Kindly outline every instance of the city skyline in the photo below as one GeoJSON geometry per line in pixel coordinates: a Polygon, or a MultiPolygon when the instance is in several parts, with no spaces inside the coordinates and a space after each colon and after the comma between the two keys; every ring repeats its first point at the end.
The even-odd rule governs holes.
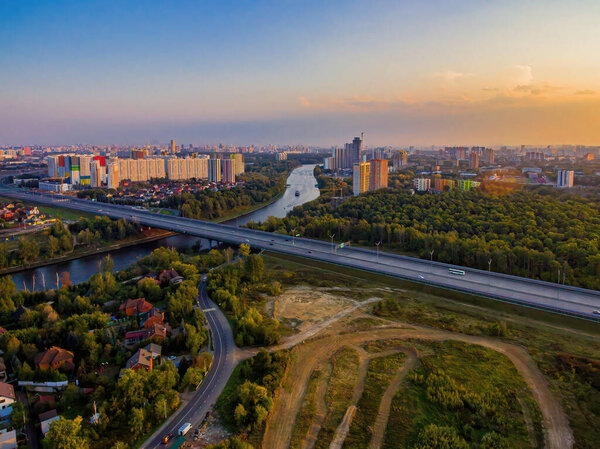
{"type": "Polygon", "coordinates": [[[338,145],[349,136],[365,130],[367,145],[499,145],[600,144],[600,60],[595,20],[600,14],[600,5],[591,1],[577,1],[578,7],[559,1],[485,3],[464,0],[449,2],[277,2],[196,3],[124,5],[113,2],[6,2],[0,5],[0,39],[2,67],[0,82],[0,145],[136,144],[175,141],[233,144],[277,144],[338,145]]]}

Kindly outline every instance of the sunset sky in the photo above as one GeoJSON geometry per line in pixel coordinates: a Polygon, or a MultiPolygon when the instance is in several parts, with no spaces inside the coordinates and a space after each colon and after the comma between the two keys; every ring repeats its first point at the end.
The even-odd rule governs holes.
{"type": "Polygon", "coordinates": [[[457,1],[246,1],[227,2],[175,1],[32,1],[0,0],[0,144],[125,144],[162,143],[174,138],[181,143],[280,144],[340,144],[363,131],[368,145],[498,144],[600,144],[600,1],[581,1],[457,1]]]}

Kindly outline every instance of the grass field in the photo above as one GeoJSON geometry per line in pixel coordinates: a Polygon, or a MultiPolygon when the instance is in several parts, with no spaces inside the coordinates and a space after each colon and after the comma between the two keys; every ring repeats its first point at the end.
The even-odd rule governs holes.
{"type": "Polygon", "coordinates": [[[317,392],[319,383],[323,379],[324,375],[323,371],[317,369],[313,371],[309,380],[304,398],[302,407],[295,421],[290,443],[289,449],[302,449],[304,440],[317,411],[317,392]]]}
{"type": "Polygon", "coordinates": [[[337,427],[341,421],[352,399],[354,387],[358,379],[359,365],[360,360],[358,352],[354,349],[346,347],[336,353],[332,359],[333,365],[333,369],[326,395],[326,401],[328,409],[324,422],[319,432],[315,446],[316,449],[324,449],[328,448],[334,436],[337,427]]]}
{"type": "Polygon", "coordinates": [[[469,443],[470,447],[478,447],[486,434],[493,432],[501,437],[506,448],[537,448],[543,446],[540,413],[536,403],[513,364],[503,354],[478,346],[455,342],[433,342],[425,344],[431,347],[432,353],[421,358],[422,366],[409,376],[410,380],[401,387],[394,397],[384,442],[384,449],[412,447],[418,443],[419,433],[429,424],[454,427],[461,437],[469,443]],[[520,400],[526,405],[525,414],[520,400]]]}
{"type": "Polygon", "coordinates": [[[370,359],[363,393],[357,405],[357,411],[353,419],[349,432],[346,437],[343,447],[345,449],[363,449],[368,447],[371,439],[371,430],[375,422],[378,413],[381,400],[383,395],[397,371],[402,365],[406,357],[404,353],[400,353],[382,357],[370,359]]]}

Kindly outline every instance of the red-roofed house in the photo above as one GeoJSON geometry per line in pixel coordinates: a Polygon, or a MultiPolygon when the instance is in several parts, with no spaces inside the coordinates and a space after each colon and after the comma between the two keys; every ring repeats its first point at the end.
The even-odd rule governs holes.
{"type": "Polygon", "coordinates": [[[151,327],[155,324],[162,326],[164,322],[164,313],[156,308],[152,308],[143,318],[143,326],[147,329],[151,327]]]}
{"type": "Polygon", "coordinates": [[[13,386],[10,384],[4,382],[0,382],[0,417],[4,417],[9,415],[12,411],[12,405],[16,402],[16,398],[13,386]]]}
{"type": "Polygon", "coordinates": [[[149,327],[150,328],[127,332],[125,336],[125,345],[133,345],[135,344],[153,337],[157,337],[163,340],[166,338],[166,329],[163,325],[154,324],[149,327]]]}
{"type": "Polygon", "coordinates": [[[128,316],[132,316],[148,312],[153,308],[152,304],[148,302],[143,298],[139,298],[137,299],[129,299],[124,303],[120,306],[119,310],[124,313],[128,316]]]}
{"type": "Polygon", "coordinates": [[[43,369],[47,369],[51,368],[56,370],[60,368],[67,370],[71,370],[75,368],[73,360],[74,356],[72,352],[63,349],[56,346],[54,346],[47,350],[36,355],[34,362],[36,366],[43,369]]]}

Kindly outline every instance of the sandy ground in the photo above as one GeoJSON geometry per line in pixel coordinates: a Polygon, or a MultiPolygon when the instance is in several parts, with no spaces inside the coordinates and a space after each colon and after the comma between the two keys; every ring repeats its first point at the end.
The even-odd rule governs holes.
{"type": "Polygon", "coordinates": [[[330,322],[331,327],[325,331],[323,335],[297,345],[293,350],[293,360],[289,369],[289,374],[284,382],[267,424],[262,447],[272,449],[287,449],[296,416],[300,408],[309,376],[316,365],[330,359],[334,352],[344,345],[352,345],[359,346],[367,342],[380,339],[398,339],[453,340],[487,347],[506,355],[513,363],[528,385],[542,412],[545,441],[545,448],[550,449],[569,449],[573,447],[574,439],[566,417],[559,403],[550,391],[546,380],[528,353],[524,348],[492,338],[473,336],[417,326],[379,328],[361,332],[345,333],[343,323],[330,322]]]}
{"type": "Polygon", "coordinates": [[[276,299],[273,314],[275,318],[280,319],[286,318],[292,320],[297,320],[311,324],[317,324],[336,314],[355,303],[352,299],[342,296],[328,293],[327,289],[323,289],[307,286],[298,286],[287,289],[276,299]]]}

